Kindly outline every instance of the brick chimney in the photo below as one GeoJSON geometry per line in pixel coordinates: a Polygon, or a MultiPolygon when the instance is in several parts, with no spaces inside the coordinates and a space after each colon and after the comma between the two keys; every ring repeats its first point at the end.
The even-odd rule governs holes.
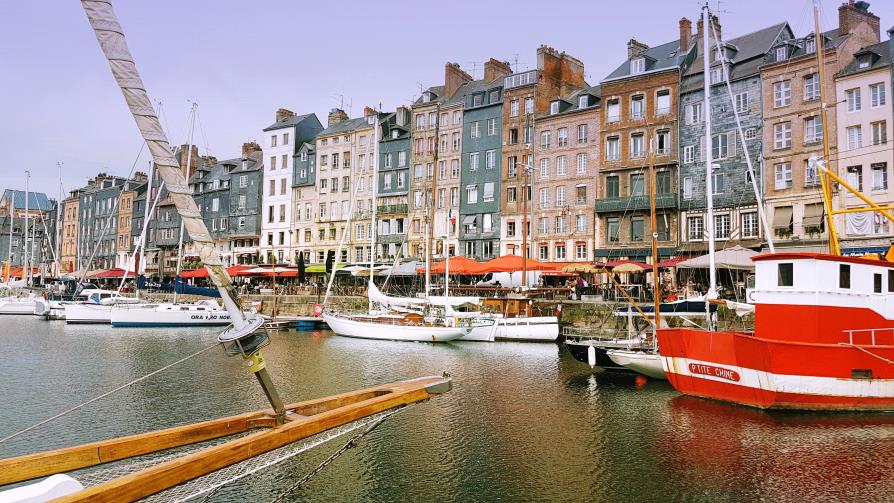
{"type": "MultiPolygon", "coordinates": [[[[721,26],[719,22],[719,18],[715,15],[711,15],[711,22],[714,26],[716,30],[717,36],[722,40],[721,26]]],[[[703,20],[700,16],[697,25],[697,43],[701,44],[703,40],[702,30],[703,28],[703,20]]],[[[708,35],[710,40],[714,40],[714,31],[709,25],[708,30],[708,35]]]]}
{"type": "Polygon", "coordinates": [[[202,161],[204,165],[209,166],[214,165],[218,163],[218,159],[215,156],[211,155],[206,155],[201,157],[202,161]]]}
{"type": "Polygon", "coordinates": [[[278,122],[284,119],[295,116],[295,113],[287,109],[281,108],[279,108],[276,112],[276,122],[278,122]]]}
{"type": "Polygon", "coordinates": [[[331,127],[344,121],[348,120],[348,116],[343,110],[336,108],[332,108],[328,116],[327,127],[331,127]]]}
{"type": "Polygon", "coordinates": [[[688,18],[682,17],[679,22],[679,40],[680,50],[684,51],[688,49],[692,40],[692,32],[691,34],[692,24],[688,18]]]}
{"type": "Polygon", "coordinates": [[[628,59],[630,59],[640,55],[645,51],[649,49],[648,45],[631,38],[628,42],[627,46],[628,48],[628,59]]]}
{"type": "Polygon", "coordinates": [[[144,182],[148,180],[148,177],[146,173],[142,171],[136,171],[133,176],[132,180],[137,181],[144,182]]]}
{"type": "Polygon", "coordinates": [[[181,170],[185,177],[189,178],[190,175],[194,173],[198,164],[199,155],[197,145],[192,145],[192,156],[188,155],[189,144],[182,144],[179,151],[180,155],[179,161],[181,170]],[[188,157],[190,164],[188,171],[187,169],[187,163],[188,157]]]}
{"type": "Polygon", "coordinates": [[[409,112],[407,108],[403,106],[399,106],[396,110],[395,118],[395,122],[398,126],[407,127],[409,124],[409,112]]]}
{"type": "Polygon", "coordinates": [[[467,82],[474,80],[469,74],[462,70],[458,63],[449,62],[445,64],[444,93],[444,97],[450,98],[460,86],[467,82]]]}
{"type": "Polygon", "coordinates": [[[850,33],[862,22],[866,22],[874,35],[876,43],[880,40],[880,23],[879,17],[869,11],[870,3],[863,1],[849,0],[839,7],[839,36],[843,36],[850,33]]]}
{"type": "Polygon", "coordinates": [[[254,152],[258,152],[262,150],[260,146],[256,142],[252,141],[253,142],[249,142],[243,143],[242,148],[242,159],[246,159],[254,152]]]}
{"type": "Polygon", "coordinates": [[[486,82],[492,82],[496,80],[512,74],[513,73],[508,62],[504,62],[491,58],[486,62],[484,64],[484,76],[483,80],[486,82]]]}
{"type": "Polygon", "coordinates": [[[377,111],[373,108],[369,106],[365,106],[364,108],[363,115],[364,118],[376,115],[377,111]]]}
{"type": "Polygon", "coordinates": [[[583,87],[585,83],[585,75],[583,62],[564,52],[560,52],[549,46],[541,45],[537,50],[537,66],[543,79],[551,83],[554,88],[549,94],[566,95],[583,87]]]}

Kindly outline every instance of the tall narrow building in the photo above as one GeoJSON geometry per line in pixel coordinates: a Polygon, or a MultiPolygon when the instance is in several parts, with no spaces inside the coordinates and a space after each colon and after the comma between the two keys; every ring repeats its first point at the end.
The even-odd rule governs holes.
{"type": "Polygon", "coordinates": [[[410,111],[405,107],[398,107],[396,112],[384,116],[380,123],[379,158],[377,178],[376,207],[376,238],[377,258],[390,261],[397,257],[408,258],[408,197],[410,166],[410,111]]]}

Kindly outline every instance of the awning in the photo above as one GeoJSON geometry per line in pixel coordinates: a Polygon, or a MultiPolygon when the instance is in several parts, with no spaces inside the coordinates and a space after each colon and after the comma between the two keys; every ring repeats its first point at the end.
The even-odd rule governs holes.
{"type": "Polygon", "coordinates": [[[805,205],[805,212],[802,221],[803,227],[807,228],[820,226],[823,219],[824,211],[823,205],[820,202],[815,204],[809,204],[805,205]]]}
{"type": "Polygon", "coordinates": [[[787,229],[791,227],[793,215],[793,208],[790,206],[785,206],[781,207],[777,207],[774,211],[773,224],[774,229],[787,229]]]}
{"type": "MultiPolygon", "coordinates": [[[[744,270],[754,270],[754,265],[751,259],[759,254],[756,252],[737,245],[733,247],[717,251],[714,255],[715,267],[719,269],[744,270]]],[[[699,256],[682,262],[677,265],[678,268],[710,268],[710,255],[699,256]]]]}
{"type": "Polygon", "coordinates": [[[477,216],[472,215],[468,215],[463,218],[463,225],[475,225],[477,221],[477,216]]]}

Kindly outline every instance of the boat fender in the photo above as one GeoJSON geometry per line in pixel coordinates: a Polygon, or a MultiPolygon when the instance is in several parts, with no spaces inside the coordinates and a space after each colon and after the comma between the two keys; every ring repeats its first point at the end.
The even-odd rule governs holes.
{"type": "Polygon", "coordinates": [[[562,304],[560,303],[556,305],[555,313],[556,317],[561,317],[562,309],[562,304]]]}
{"type": "Polygon", "coordinates": [[[313,308],[313,313],[315,317],[322,317],[323,313],[323,305],[321,304],[315,304],[313,308]]]}
{"type": "Polygon", "coordinates": [[[587,350],[587,361],[591,368],[596,366],[596,351],[594,346],[590,345],[587,350]]]}

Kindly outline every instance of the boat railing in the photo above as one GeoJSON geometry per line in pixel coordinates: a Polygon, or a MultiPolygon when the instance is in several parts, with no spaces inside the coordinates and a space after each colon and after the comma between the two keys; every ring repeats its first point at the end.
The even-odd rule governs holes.
{"type": "Polygon", "coordinates": [[[849,345],[868,345],[872,346],[883,345],[894,345],[894,327],[888,327],[884,328],[858,329],[842,331],[847,336],[849,345]]]}
{"type": "Polygon", "coordinates": [[[622,329],[595,327],[582,327],[566,326],[562,328],[562,335],[567,340],[579,341],[588,340],[625,340],[631,337],[630,332],[626,329],[622,329]]]}

